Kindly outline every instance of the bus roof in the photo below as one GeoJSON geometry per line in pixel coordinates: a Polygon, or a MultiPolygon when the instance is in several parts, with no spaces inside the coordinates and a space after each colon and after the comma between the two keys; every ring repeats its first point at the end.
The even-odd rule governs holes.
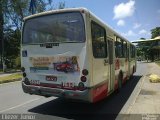
{"type": "Polygon", "coordinates": [[[81,7],[82,8],[70,8],[60,9],[48,11],[43,12],[32,15],[28,16],[23,19],[24,21],[28,19],[29,19],[40,16],[47,15],[55,13],[59,13],[68,12],[79,11],[83,11],[88,12],[90,11],[85,8],[81,7]]]}

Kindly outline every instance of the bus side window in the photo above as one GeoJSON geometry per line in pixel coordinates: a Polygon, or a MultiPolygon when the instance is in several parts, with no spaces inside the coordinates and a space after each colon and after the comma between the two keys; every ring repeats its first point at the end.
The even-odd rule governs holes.
{"type": "Polygon", "coordinates": [[[123,53],[125,58],[127,58],[127,42],[125,41],[123,41],[123,53]]]}
{"type": "Polygon", "coordinates": [[[130,45],[130,52],[131,58],[134,58],[135,56],[135,47],[132,45],[130,45]]]}
{"type": "Polygon", "coordinates": [[[122,44],[122,40],[118,37],[116,39],[116,57],[120,58],[124,55],[123,54],[122,48],[123,48],[122,44]]]}
{"type": "Polygon", "coordinates": [[[93,55],[95,58],[105,58],[107,57],[107,53],[106,34],[105,29],[96,23],[92,21],[91,24],[92,39],[92,43],[93,55]]]}

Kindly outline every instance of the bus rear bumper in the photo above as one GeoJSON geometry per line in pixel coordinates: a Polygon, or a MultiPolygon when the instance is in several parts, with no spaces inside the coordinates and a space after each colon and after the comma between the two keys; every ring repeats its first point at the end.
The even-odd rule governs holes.
{"type": "Polygon", "coordinates": [[[82,91],[78,90],[68,90],[57,88],[53,88],[38,86],[30,85],[26,85],[23,81],[22,83],[22,87],[24,92],[29,94],[33,94],[47,97],[55,96],[56,97],[62,97],[71,99],[75,99],[79,100],[86,101],[90,102],[89,96],[90,90],[88,89],[82,91]]]}

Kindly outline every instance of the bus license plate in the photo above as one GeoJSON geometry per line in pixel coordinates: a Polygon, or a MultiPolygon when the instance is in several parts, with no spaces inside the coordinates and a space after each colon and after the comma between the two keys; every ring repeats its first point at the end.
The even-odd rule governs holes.
{"type": "Polygon", "coordinates": [[[55,76],[46,76],[46,80],[49,81],[57,81],[57,77],[55,76]]]}

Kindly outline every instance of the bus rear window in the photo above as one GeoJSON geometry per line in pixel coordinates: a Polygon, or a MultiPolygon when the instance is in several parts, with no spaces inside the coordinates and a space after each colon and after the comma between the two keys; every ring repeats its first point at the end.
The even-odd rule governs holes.
{"type": "Polygon", "coordinates": [[[34,44],[52,42],[60,43],[63,42],[84,42],[85,40],[85,32],[84,21],[82,16],[80,12],[72,12],[68,13],[60,13],[49,15],[42,16],[29,19],[24,23],[23,36],[23,44],[34,44]]]}

